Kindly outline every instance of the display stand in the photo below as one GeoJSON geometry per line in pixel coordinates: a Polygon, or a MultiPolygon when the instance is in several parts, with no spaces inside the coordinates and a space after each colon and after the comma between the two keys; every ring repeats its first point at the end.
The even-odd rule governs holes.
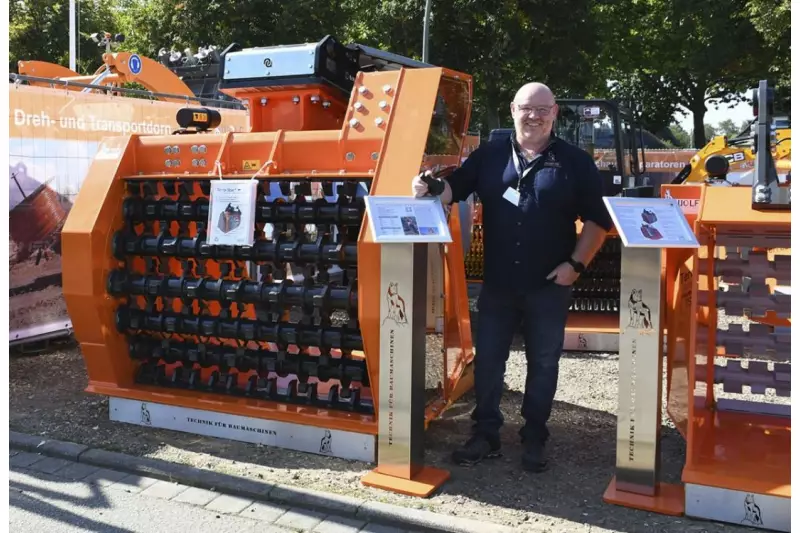
{"type": "Polygon", "coordinates": [[[675,516],[683,515],[686,508],[683,485],[666,484],[660,481],[660,437],[662,404],[663,314],[662,251],[668,248],[699,248],[699,244],[675,199],[620,197],[605,197],[605,202],[622,241],[619,364],[619,390],[617,420],[616,473],[604,495],[604,502],[675,516]]]}
{"type": "Polygon", "coordinates": [[[380,369],[378,423],[378,454],[377,467],[361,479],[363,484],[412,496],[427,497],[449,478],[449,472],[424,466],[425,372],[426,344],[426,304],[428,253],[430,243],[448,243],[452,240],[441,203],[435,198],[423,198],[367,196],[366,213],[374,242],[381,245],[380,369]]]}

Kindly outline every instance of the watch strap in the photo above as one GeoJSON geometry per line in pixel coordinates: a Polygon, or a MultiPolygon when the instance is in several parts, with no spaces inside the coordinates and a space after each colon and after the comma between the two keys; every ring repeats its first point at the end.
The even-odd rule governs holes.
{"type": "Polygon", "coordinates": [[[585,270],[585,266],[582,262],[574,260],[575,259],[569,258],[568,262],[573,268],[577,273],[581,273],[585,270]]]}

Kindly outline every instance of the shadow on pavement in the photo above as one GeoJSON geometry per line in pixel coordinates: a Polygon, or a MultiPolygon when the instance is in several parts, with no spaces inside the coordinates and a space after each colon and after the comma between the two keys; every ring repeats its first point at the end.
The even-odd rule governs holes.
{"type": "MultiPolygon", "coordinates": [[[[79,527],[85,531],[93,531],[99,533],[134,533],[130,530],[121,528],[106,523],[93,520],[71,512],[63,506],[56,505],[56,501],[70,506],[94,509],[111,509],[110,503],[98,485],[78,480],[70,480],[51,475],[38,472],[25,468],[24,472],[19,471],[17,467],[12,466],[10,474],[21,474],[36,478],[49,483],[78,484],[88,488],[90,492],[89,496],[76,496],[72,494],[52,490],[19,481],[9,480],[9,506],[50,520],[62,522],[74,527],[79,527]]],[[[102,476],[96,476],[93,480],[104,480],[102,476]]]]}

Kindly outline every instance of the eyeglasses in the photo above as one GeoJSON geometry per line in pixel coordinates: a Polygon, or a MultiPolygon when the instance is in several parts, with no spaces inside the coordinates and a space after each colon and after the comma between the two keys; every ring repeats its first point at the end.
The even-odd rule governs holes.
{"type": "Polygon", "coordinates": [[[554,106],[553,105],[547,106],[530,106],[513,104],[516,110],[521,113],[529,115],[534,112],[538,115],[546,115],[550,113],[554,106]]]}

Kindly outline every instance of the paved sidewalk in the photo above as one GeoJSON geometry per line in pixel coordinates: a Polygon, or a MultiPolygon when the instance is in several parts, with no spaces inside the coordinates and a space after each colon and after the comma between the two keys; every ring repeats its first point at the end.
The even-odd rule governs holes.
{"type": "Polygon", "coordinates": [[[117,471],[55,457],[11,449],[10,454],[10,530],[22,533],[46,531],[53,533],[71,532],[126,533],[199,533],[207,530],[216,533],[294,533],[301,532],[324,533],[419,533],[418,529],[404,530],[358,519],[227,495],[214,491],[117,471]]]}

